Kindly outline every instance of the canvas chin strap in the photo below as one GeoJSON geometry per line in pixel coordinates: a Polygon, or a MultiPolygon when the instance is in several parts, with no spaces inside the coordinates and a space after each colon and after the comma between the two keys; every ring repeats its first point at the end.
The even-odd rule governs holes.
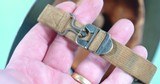
{"type": "Polygon", "coordinates": [[[48,4],[41,14],[38,19],[39,22],[48,26],[61,35],[65,36],[66,37],[74,42],[81,47],[86,49],[95,54],[100,56],[111,63],[112,64],[118,67],[127,73],[143,82],[148,84],[151,80],[153,76],[156,71],[156,66],[155,66],[151,63],[143,58],[132,52],[132,50],[125,46],[112,39],[110,35],[106,32],[95,26],[91,24],[84,25],[77,21],[74,15],[63,11],[48,4]]]}

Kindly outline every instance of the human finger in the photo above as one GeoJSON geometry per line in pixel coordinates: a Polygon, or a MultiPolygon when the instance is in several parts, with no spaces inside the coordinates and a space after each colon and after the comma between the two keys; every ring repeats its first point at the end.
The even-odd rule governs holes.
{"type": "MultiPolygon", "coordinates": [[[[68,45],[70,46],[74,45],[73,44],[62,37],[58,36],[53,42],[50,48],[48,54],[47,52],[47,56],[44,60],[44,62],[48,64],[50,66],[54,68],[58,69],[63,72],[68,73],[69,73],[69,71],[73,62],[74,56],[75,47],[69,48],[68,45]],[[56,64],[58,63],[59,65],[56,64]]],[[[76,17],[76,21],[77,20],[83,24],[85,24],[92,23],[98,15],[102,7],[102,0],[99,1],[97,5],[93,4],[94,3],[98,1],[96,0],[81,0],[77,6],[75,7],[77,7],[73,13],[76,17]],[[87,8],[85,7],[87,4],[87,8]],[[92,8],[94,9],[96,10],[92,10],[92,8]],[[88,12],[89,11],[91,12],[88,12]]],[[[72,5],[67,5],[70,6],[72,5]]]]}
{"type": "MultiPolygon", "coordinates": [[[[51,44],[49,48],[43,61],[46,64],[53,68],[61,71],[65,73],[69,73],[69,70],[71,66],[73,60],[74,52],[76,49],[76,47],[72,42],[61,36],[57,35],[55,39],[51,44]]],[[[66,1],[68,2],[64,2],[57,5],[56,7],[61,9],[67,12],[71,13],[75,10],[76,6],[76,4],[70,1],[66,1]]]]}
{"type": "Polygon", "coordinates": [[[20,66],[16,66],[15,63],[18,63],[16,62],[22,63],[27,60],[33,60],[42,61],[42,59],[43,59],[48,48],[48,47],[52,41],[55,37],[56,33],[46,26],[39,23],[35,25],[25,36],[18,45],[14,52],[10,61],[7,67],[12,66],[18,67],[20,66]]]}
{"type": "MultiPolygon", "coordinates": [[[[108,78],[103,81],[102,84],[131,84],[133,81],[133,77],[128,74],[122,70],[117,67],[113,70],[113,71],[108,78]]],[[[133,51],[139,55],[146,59],[147,57],[147,52],[146,48],[145,48],[142,46],[137,46],[133,48],[133,51]]]]}
{"type": "MultiPolygon", "coordinates": [[[[101,79],[110,65],[110,63],[109,63],[105,60],[100,57],[95,55],[91,53],[85,60],[81,62],[79,66],[77,67],[76,72],[84,76],[93,83],[97,84],[98,83],[102,80],[101,79]]],[[[109,32],[114,40],[118,41],[119,42],[124,45],[128,42],[133,33],[134,27],[132,23],[131,21],[130,23],[130,21],[126,19],[121,19],[123,20],[120,20],[116,23],[115,24],[109,31],[109,32]]]]}

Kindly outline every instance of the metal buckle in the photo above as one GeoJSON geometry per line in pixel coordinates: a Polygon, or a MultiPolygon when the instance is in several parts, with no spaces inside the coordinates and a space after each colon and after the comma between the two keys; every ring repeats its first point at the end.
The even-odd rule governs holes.
{"type": "MultiPolygon", "coordinates": [[[[88,24],[84,26],[86,27],[82,28],[87,31],[85,32],[89,32],[86,34],[91,36],[90,37],[88,40],[85,40],[86,37],[80,37],[77,35],[76,39],[76,43],[80,46],[86,49],[88,49],[90,45],[99,31],[101,30],[95,26],[91,24],[88,24]]],[[[107,32],[105,38],[99,47],[97,51],[92,51],[92,52],[97,54],[98,55],[103,55],[108,53],[112,50],[113,46],[113,44],[110,36],[107,32]]],[[[83,32],[79,32],[79,36],[81,33],[83,32]]]]}
{"type": "MultiPolygon", "coordinates": [[[[78,45],[86,49],[88,49],[90,45],[99,31],[101,30],[95,26],[91,24],[88,24],[86,25],[82,28],[77,27],[75,24],[76,19],[74,15],[72,14],[70,14],[72,18],[71,25],[72,29],[69,29],[59,34],[63,35],[68,34],[66,33],[70,31],[76,34],[77,35],[75,40],[78,45]]],[[[110,52],[113,47],[113,44],[109,34],[107,33],[106,32],[106,36],[102,43],[99,47],[97,51],[91,51],[99,55],[108,54],[106,53],[110,52]]]]}
{"type": "Polygon", "coordinates": [[[84,26],[83,29],[84,30],[85,30],[86,34],[87,33],[85,37],[83,36],[84,37],[78,36],[80,35],[81,35],[84,31],[81,31],[79,33],[79,35],[78,34],[76,38],[76,43],[80,46],[86,48],[84,49],[88,49],[91,43],[92,42],[99,31],[99,29],[95,27],[95,26],[91,24],[88,24],[84,26]],[[88,35],[89,39],[86,40],[85,38],[87,37],[88,34],[89,36],[88,35]]]}
{"type": "Polygon", "coordinates": [[[109,53],[113,48],[113,44],[110,34],[106,33],[105,39],[103,41],[96,52],[96,54],[101,55],[103,55],[109,53]]]}

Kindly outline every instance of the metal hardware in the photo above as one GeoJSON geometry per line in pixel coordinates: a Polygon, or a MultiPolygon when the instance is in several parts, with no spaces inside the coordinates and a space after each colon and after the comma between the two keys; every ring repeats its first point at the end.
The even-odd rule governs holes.
{"type": "MultiPolygon", "coordinates": [[[[75,25],[76,19],[74,15],[72,14],[70,14],[72,19],[71,24],[71,26],[72,28],[66,30],[62,33],[59,34],[64,35],[66,35],[69,31],[75,33],[77,35],[75,40],[78,45],[86,49],[88,49],[90,45],[99,31],[101,30],[95,26],[91,24],[88,24],[86,25],[82,28],[80,28],[75,25]],[[90,37],[87,39],[85,38],[90,37]]],[[[99,47],[97,51],[91,51],[99,55],[102,55],[108,53],[113,48],[113,44],[109,34],[107,33],[106,32],[106,36],[102,43],[99,47]]]]}
{"type": "Polygon", "coordinates": [[[72,19],[71,23],[71,27],[73,28],[70,28],[61,33],[58,34],[63,35],[65,35],[70,31],[74,33],[79,36],[84,37],[87,35],[84,29],[82,28],[80,28],[75,25],[76,19],[76,18],[71,12],[70,14],[72,19]],[[82,32],[80,35],[79,32],[82,32]]]}
{"type": "Polygon", "coordinates": [[[106,37],[105,38],[96,52],[96,54],[101,55],[103,55],[109,53],[113,48],[113,42],[112,42],[110,34],[106,33],[106,37]]]}
{"type": "MultiPolygon", "coordinates": [[[[92,42],[99,31],[100,29],[95,26],[91,24],[88,24],[84,27],[88,33],[89,35],[90,33],[90,39],[88,40],[84,40],[85,37],[82,38],[78,36],[76,38],[76,43],[80,46],[86,48],[84,49],[88,49],[88,48],[92,42]]],[[[112,49],[113,48],[113,44],[110,36],[107,32],[105,38],[99,47],[97,51],[93,51],[91,52],[98,54],[96,55],[101,55],[109,53],[112,49]]]]}
{"type": "MultiPolygon", "coordinates": [[[[95,27],[95,26],[91,24],[87,24],[83,29],[87,30],[85,31],[88,32],[87,35],[90,35],[90,39],[86,40],[85,41],[85,37],[81,37],[77,36],[76,39],[77,44],[80,45],[80,46],[85,48],[88,49],[88,48],[93,40],[94,40],[95,37],[99,31],[99,29],[95,27]]],[[[82,32],[79,32],[80,35],[82,32]]]]}

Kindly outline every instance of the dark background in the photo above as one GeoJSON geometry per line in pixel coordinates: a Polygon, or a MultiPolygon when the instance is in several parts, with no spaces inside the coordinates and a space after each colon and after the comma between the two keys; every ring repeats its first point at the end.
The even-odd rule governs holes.
{"type": "Polygon", "coordinates": [[[144,32],[142,45],[143,45],[147,48],[148,52],[148,59],[151,60],[152,60],[153,57],[157,48],[157,46],[160,40],[160,0],[144,0],[145,4],[145,12],[146,10],[145,15],[146,13],[145,19],[146,19],[145,21],[144,32]]]}

